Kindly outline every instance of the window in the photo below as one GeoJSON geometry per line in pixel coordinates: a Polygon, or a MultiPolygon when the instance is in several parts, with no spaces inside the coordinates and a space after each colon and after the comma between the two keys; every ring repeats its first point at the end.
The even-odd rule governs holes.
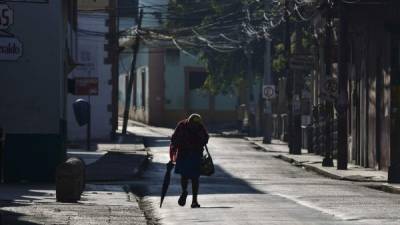
{"type": "Polygon", "coordinates": [[[188,93],[187,106],[189,110],[194,110],[192,111],[201,110],[209,110],[210,108],[210,96],[208,92],[208,91],[202,89],[207,78],[207,74],[203,71],[192,71],[188,73],[188,93]]]}
{"type": "Polygon", "coordinates": [[[190,72],[189,75],[189,90],[193,90],[202,88],[207,78],[207,74],[204,72],[190,72]]]}
{"type": "Polygon", "coordinates": [[[141,71],[142,81],[142,105],[140,106],[145,107],[146,103],[146,69],[143,68],[141,71]]]}
{"type": "Polygon", "coordinates": [[[141,74],[137,74],[136,79],[136,95],[135,93],[136,99],[135,104],[136,108],[140,107],[142,103],[141,104],[142,97],[141,99],[142,86],[141,88],[142,83],[141,78],[142,80],[142,76],[139,75],[141,74]]]}
{"type": "Polygon", "coordinates": [[[179,64],[180,58],[180,51],[177,49],[167,49],[166,52],[167,62],[171,64],[175,64],[173,65],[179,64]]]}
{"type": "Polygon", "coordinates": [[[147,89],[146,80],[147,73],[146,68],[142,68],[144,67],[141,68],[137,70],[136,83],[136,106],[137,108],[144,107],[145,107],[146,103],[146,95],[147,89]]]}

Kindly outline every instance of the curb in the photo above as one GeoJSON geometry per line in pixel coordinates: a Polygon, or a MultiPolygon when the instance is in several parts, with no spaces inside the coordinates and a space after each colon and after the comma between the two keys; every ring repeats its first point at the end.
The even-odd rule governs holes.
{"type": "Polygon", "coordinates": [[[304,167],[306,170],[311,171],[329,178],[339,180],[345,180],[344,178],[335,174],[330,173],[326,171],[320,169],[311,165],[300,162],[297,161],[291,158],[281,154],[279,154],[274,156],[275,158],[280,159],[287,162],[299,167],[304,167]]]}
{"type": "Polygon", "coordinates": [[[383,184],[370,184],[364,185],[365,187],[388,193],[395,194],[400,194],[400,188],[397,188],[390,185],[390,184],[385,183],[383,184]]]}
{"type": "Polygon", "coordinates": [[[220,133],[216,133],[214,134],[210,134],[211,137],[216,137],[231,138],[245,138],[245,135],[239,134],[228,134],[220,133]]]}
{"type": "Polygon", "coordinates": [[[398,188],[396,188],[387,184],[383,184],[381,185],[380,186],[382,191],[395,194],[400,194],[400,189],[398,188]]]}
{"type": "Polygon", "coordinates": [[[400,194],[400,187],[395,187],[389,184],[382,181],[375,180],[361,179],[354,179],[347,177],[341,176],[327,171],[317,167],[313,165],[298,161],[292,158],[282,154],[281,152],[271,150],[266,148],[266,147],[259,144],[246,138],[244,139],[250,142],[254,145],[257,150],[262,150],[263,152],[267,152],[273,154],[273,157],[282,160],[291,164],[298,167],[302,167],[307,170],[314,172],[325,177],[337,180],[340,180],[361,183],[369,183],[362,186],[385,192],[395,194],[400,194]]]}
{"type": "Polygon", "coordinates": [[[371,180],[366,178],[362,179],[356,179],[344,176],[341,176],[330,172],[320,168],[308,163],[300,162],[294,159],[287,156],[280,154],[278,154],[274,156],[274,157],[295,165],[299,167],[303,167],[308,170],[332,179],[339,180],[349,181],[354,182],[358,182],[363,183],[361,182],[374,183],[382,183],[385,181],[375,180],[371,180]]]}
{"type": "Polygon", "coordinates": [[[252,141],[249,141],[252,143],[256,145],[258,149],[262,149],[264,152],[275,153],[274,157],[295,165],[299,167],[303,167],[308,170],[319,174],[329,178],[339,180],[343,180],[355,182],[370,182],[379,183],[383,181],[380,181],[366,180],[347,178],[349,177],[344,177],[324,170],[313,165],[298,161],[292,158],[285,155],[281,154],[281,152],[270,150],[259,144],[252,141]]]}

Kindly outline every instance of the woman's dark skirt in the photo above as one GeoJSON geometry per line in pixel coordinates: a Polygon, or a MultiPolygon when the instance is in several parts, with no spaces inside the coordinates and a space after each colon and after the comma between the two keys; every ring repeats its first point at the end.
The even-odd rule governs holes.
{"type": "Polygon", "coordinates": [[[179,174],[184,177],[189,178],[195,178],[193,179],[199,178],[200,174],[200,172],[202,153],[200,152],[189,151],[182,154],[178,155],[178,156],[175,167],[175,173],[179,174]]]}

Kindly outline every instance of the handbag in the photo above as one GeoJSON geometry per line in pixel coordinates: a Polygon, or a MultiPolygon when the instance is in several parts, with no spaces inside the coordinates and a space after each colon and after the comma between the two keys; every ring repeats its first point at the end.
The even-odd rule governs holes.
{"type": "Polygon", "coordinates": [[[214,175],[215,170],[212,158],[210,154],[206,145],[205,146],[206,154],[203,154],[201,162],[201,165],[200,174],[206,176],[211,176],[213,173],[214,175]]]}

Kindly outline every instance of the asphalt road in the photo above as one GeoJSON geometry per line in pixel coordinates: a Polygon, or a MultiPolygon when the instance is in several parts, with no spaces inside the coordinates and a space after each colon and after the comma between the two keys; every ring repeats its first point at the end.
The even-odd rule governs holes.
{"type": "Polygon", "coordinates": [[[178,206],[177,202],[180,192],[179,179],[178,175],[173,176],[168,194],[164,202],[163,208],[159,208],[159,198],[162,180],[165,170],[165,164],[168,160],[169,130],[161,130],[141,128],[133,131],[146,136],[147,145],[151,148],[153,155],[153,161],[149,166],[141,181],[133,185],[133,189],[145,190],[143,201],[154,218],[160,224],[172,225],[191,224],[242,225],[253,224],[285,224],[289,225],[302,224],[308,225],[317,224],[323,225],[340,224],[369,224],[373,225],[384,224],[400,224],[400,214],[398,213],[400,201],[400,195],[386,193],[365,187],[359,183],[334,180],[323,177],[275,158],[267,153],[255,150],[250,143],[241,139],[211,137],[209,148],[216,165],[216,174],[211,177],[201,178],[199,202],[203,206],[199,209],[190,209],[191,198],[189,194],[187,205],[183,207],[178,206]]]}

